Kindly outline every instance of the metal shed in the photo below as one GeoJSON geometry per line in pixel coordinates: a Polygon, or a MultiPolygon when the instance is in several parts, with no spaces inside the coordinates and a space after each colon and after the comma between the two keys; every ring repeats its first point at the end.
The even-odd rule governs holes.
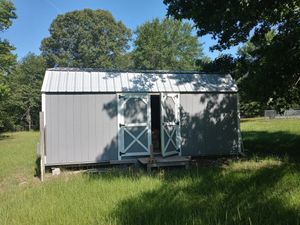
{"type": "Polygon", "coordinates": [[[194,156],[221,155],[237,154],[241,148],[239,124],[239,105],[236,84],[230,75],[204,74],[192,72],[138,71],[133,72],[125,71],[102,71],[87,69],[55,68],[46,71],[42,88],[42,106],[45,136],[45,166],[76,164],[97,163],[132,159],[143,156],[148,156],[152,147],[154,153],[166,157],[171,155],[194,156]]]}

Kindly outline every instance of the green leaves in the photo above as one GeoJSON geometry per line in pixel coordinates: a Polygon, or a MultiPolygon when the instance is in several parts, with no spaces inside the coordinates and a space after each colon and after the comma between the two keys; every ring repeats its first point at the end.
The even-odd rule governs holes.
{"type": "Polygon", "coordinates": [[[192,26],[187,23],[183,23],[177,20],[169,19],[165,19],[161,21],[159,19],[155,19],[144,24],[137,28],[136,33],[135,47],[133,51],[133,55],[134,67],[140,69],[181,70],[196,70],[196,60],[202,56],[202,49],[196,36],[192,35],[192,26]]]}
{"type": "Polygon", "coordinates": [[[20,61],[16,68],[14,73],[9,76],[10,87],[13,93],[10,99],[11,101],[11,108],[14,112],[15,119],[15,123],[23,126],[37,128],[39,121],[38,117],[41,106],[41,95],[40,91],[42,84],[46,68],[46,63],[44,58],[30,53],[20,61]]]}
{"type": "MultiPolygon", "coordinates": [[[[217,39],[217,44],[210,49],[222,50],[241,43],[246,45],[239,50],[239,54],[236,60],[236,68],[231,71],[237,80],[239,78],[239,88],[241,96],[241,104],[246,104],[244,108],[252,109],[253,104],[261,109],[269,108],[281,111],[290,107],[300,107],[300,85],[298,81],[300,78],[300,9],[300,0],[279,0],[271,1],[249,0],[223,1],[197,0],[163,0],[168,8],[168,14],[178,19],[188,19],[194,22],[199,36],[209,34],[217,39]]],[[[215,69],[224,70],[228,64],[220,64],[223,68],[218,68],[220,60],[209,64],[218,67],[215,69]]]]}
{"type": "Polygon", "coordinates": [[[10,72],[13,66],[15,65],[16,61],[16,56],[10,52],[16,49],[6,40],[4,40],[4,41],[0,39],[0,76],[3,75],[5,75],[10,72]]]}
{"type": "Polygon", "coordinates": [[[29,53],[29,54],[20,61],[14,66],[14,70],[7,76],[0,77],[0,131],[11,130],[38,128],[39,120],[39,112],[41,109],[41,95],[40,91],[46,68],[46,63],[43,57],[29,53]]]}
{"type": "MultiPolygon", "coordinates": [[[[2,40],[0,37],[0,76],[4,74],[5,75],[9,72],[11,68],[14,64],[16,60],[16,59],[15,55],[11,53],[15,48],[6,40],[2,40]]],[[[0,32],[2,32],[7,29],[12,25],[12,20],[16,18],[15,9],[15,8],[12,2],[7,0],[0,0],[0,32]]]]}
{"type": "Polygon", "coordinates": [[[12,24],[12,19],[16,19],[17,17],[15,13],[15,8],[12,2],[8,0],[0,0],[0,31],[3,31],[9,28],[12,24]]]}
{"type": "MultiPolygon", "coordinates": [[[[7,76],[11,71],[16,62],[16,56],[12,52],[15,48],[6,40],[2,40],[0,37],[0,131],[5,127],[6,127],[10,120],[10,116],[7,105],[11,95],[11,91],[8,84],[7,80],[7,76]]],[[[7,0],[0,0],[0,33],[7,29],[12,25],[12,20],[16,18],[15,8],[12,2],[7,0]]]]}
{"type": "Polygon", "coordinates": [[[254,31],[254,36],[267,33],[274,27],[287,27],[290,22],[299,20],[299,16],[300,12],[299,7],[299,0],[278,0],[270,2],[268,1],[250,0],[223,1],[197,0],[164,0],[164,2],[168,7],[168,14],[175,17],[177,19],[188,19],[194,21],[200,36],[207,34],[211,34],[218,39],[218,44],[213,47],[213,49],[221,50],[237,44],[241,42],[246,42],[249,37],[250,31],[254,31]]]}
{"type": "Polygon", "coordinates": [[[129,47],[128,42],[131,37],[131,33],[129,29],[125,27],[122,22],[119,22],[114,19],[110,12],[102,10],[94,10],[86,9],[79,11],[75,11],[58,16],[52,23],[50,29],[50,37],[43,39],[41,46],[42,54],[46,59],[49,67],[59,66],[62,67],[76,67],[99,68],[118,68],[117,59],[125,55],[126,51],[129,47]]]}
{"type": "Polygon", "coordinates": [[[129,44],[131,37],[131,31],[125,27],[122,22],[117,22],[108,11],[84,9],[86,10],[75,11],[58,16],[52,23],[50,27],[50,37],[43,39],[41,46],[42,54],[46,59],[48,67],[81,67],[112,69],[136,68],[137,69],[159,69],[182,70],[193,70],[197,68],[195,62],[202,57],[202,49],[195,35],[192,35],[192,26],[188,23],[184,23],[171,19],[165,19],[161,21],[157,19],[147,22],[136,29],[136,39],[134,42],[134,50],[128,54],[129,44]]]}

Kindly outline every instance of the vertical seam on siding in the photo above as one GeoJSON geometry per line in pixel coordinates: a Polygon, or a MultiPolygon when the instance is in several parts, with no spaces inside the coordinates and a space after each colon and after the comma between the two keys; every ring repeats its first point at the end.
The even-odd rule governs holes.
{"type": "Polygon", "coordinates": [[[61,72],[59,72],[58,80],[56,89],[59,93],[59,89],[61,77],[61,75],[62,77],[61,72]]]}
{"type": "Polygon", "coordinates": [[[67,89],[69,74],[69,71],[68,70],[66,77],[65,91],[69,91],[67,89]]]}

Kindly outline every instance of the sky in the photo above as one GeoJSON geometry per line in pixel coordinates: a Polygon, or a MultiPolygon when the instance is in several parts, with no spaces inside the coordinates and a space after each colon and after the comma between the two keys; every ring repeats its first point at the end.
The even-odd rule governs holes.
{"type": "MultiPolygon", "coordinates": [[[[156,18],[164,18],[167,12],[166,7],[163,3],[163,0],[12,0],[16,8],[17,19],[13,21],[13,25],[6,31],[1,34],[1,38],[5,38],[17,48],[14,52],[20,59],[30,52],[37,54],[41,54],[39,49],[42,39],[49,36],[49,28],[51,23],[57,15],[72,11],[86,8],[97,9],[102,9],[110,11],[117,20],[121,20],[128,28],[135,30],[137,26],[141,25],[147,21],[156,18]]],[[[199,42],[203,44],[203,53],[213,59],[221,53],[217,51],[212,52],[208,49],[217,42],[207,35],[199,38],[199,42]]],[[[234,47],[222,53],[229,53],[235,55],[238,47],[234,47]]]]}

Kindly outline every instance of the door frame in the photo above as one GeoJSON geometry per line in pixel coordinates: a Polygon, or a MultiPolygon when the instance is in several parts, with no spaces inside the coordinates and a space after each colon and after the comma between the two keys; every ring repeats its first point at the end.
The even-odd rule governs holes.
{"type": "MultiPolygon", "coordinates": [[[[127,157],[128,156],[143,156],[150,155],[150,146],[152,145],[151,126],[151,110],[150,93],[117,93],[117,97],[118,123],[118,160],[121,160],[123,156],[127,157]],[[142,125],[146,126],[147,132],[148,143],[147,150],[146,152],[134,152],[128,153],[124,152],[124,129],[125,125],[124,120],[125,122],[123,110],[124,110],[124,104],[131,98],[138,98],[139,96],[143,98],[147,97],[147,121],[142,125]],[[124,97],[129,99],[122,101],[120,99],[124,97]]],[[[136,125],[130,124],[129,123],[128,127],[133,127],[136,125]]],[[[134,139],[134,142],[136,142],[136,139],[134,139]]],[[[144,133],[144,129],[143,132],[141,133],[144,133]]]]}
{"type": "MultiPolygon", "coordinates": [[[[177,155],[181,156],[182,155],[181,142],[182,144],[181,137],[181,127],[180,108],[180,93],[160,93],[160,98],[161,116],[160,114],[161,130],[160,134],[161,136],[161,153],[163,157],[165,157],[173,155],[177,155]],[[165,147],[164,133],[165,131],[164,126],[163,115],[165,111],[165,110],[163,107],[163,95],[170,96],[174,97],[177,96],[177,101],[174,101],[175,105],[175,119],[179,122],[177,125],[175,121],[174,127],[175,125],[176,139],[176,146],[178,150],[170,152],[166,154],[164,153],[165,147]]],[[[171,137],[172,139],[172,134],[171,137]]]]}

